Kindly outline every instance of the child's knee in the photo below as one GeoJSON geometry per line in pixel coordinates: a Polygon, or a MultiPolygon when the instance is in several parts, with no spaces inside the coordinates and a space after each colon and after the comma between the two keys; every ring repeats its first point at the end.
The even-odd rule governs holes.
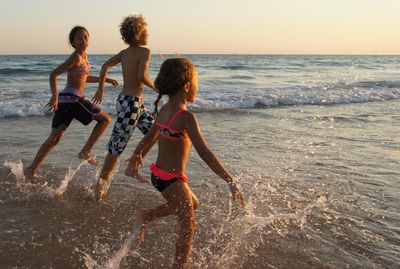
{"type": "Polygon", "coordinates": [[[53,146],[58,144],[63,137],[64,133],[62,132],[63,133],[59,133],[54,135],[50,137],[49,141],[52,146],[53,144],[53,146]]]}
{"type": "Polygon", "coordinates": [[[111,123],[112,119],[112,118],[108,113],[102,112],[101,117],[97,118],[96,120],[100,123],[107,125],[109,125],[111,123]]]}

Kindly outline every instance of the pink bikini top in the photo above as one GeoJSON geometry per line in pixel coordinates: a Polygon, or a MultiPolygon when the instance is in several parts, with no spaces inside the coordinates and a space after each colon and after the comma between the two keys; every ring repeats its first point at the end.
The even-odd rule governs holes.
{"type": "Polygon", "coordinates": [[[78,67],[70,70],[68,70],[68,74],[79,75],[85,75],[89,73],[91,69],[90,63],[86,62],[84,63],[78,67]]]}
{"type": "Polygon", "coordinates": [[[158,133],[163,136],[169,139],[174,140],[184,140],[189,139],[189,137],[186,130],[176,130],[170,127],[179,114],[186,110],[180,109],[173,116],[170,120],[167,126],[159,122],[155,122],[158,127],[158,133]]]}

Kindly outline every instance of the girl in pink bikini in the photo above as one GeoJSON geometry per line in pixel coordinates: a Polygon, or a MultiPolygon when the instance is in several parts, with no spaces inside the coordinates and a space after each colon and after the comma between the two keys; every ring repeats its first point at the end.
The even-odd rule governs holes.
{"type": "Polygon", "coordinates": [[[158,158],[151,166],[151,182],[167,201],[166,203],[150,210],[141,210],[138,214],[139,242],[143,242],[145,230],[151,222],[156,219],[170,215],[176,215],[180,226],[179,238],[176,243],[176,251],[173,268],[187,268],[195,229],[195,216],[194,212],[199,205],[199,202],[187,184],[188,179],[185,172],[192,144],[205,163],[219,176],[228,183],[233,199],[244,205],[244,199],[241,191],[231,175],[227,172],[221,163],[208,147],[200,130],[196,117],[192,112],[188,111],[186,106],[187,102],[194,102],[198,89],[198,74],[191,60],[181,58],[165,60],[155,81],[155,86],[159,91],[159,95],[155,103],[155,109],[157,114],[157,104],[163,95],[169,95],[169,100],[161,109],[154,124],[147,135],[140,142],[130,159],[125,174],[136,178],[143,182],[149,181],[137,171],[142,163],[142,159],[152,145],[158,140],[158,158]]]}
{"type": "MultiPolygon", "coordinates": [[[[70,43],[75,50],[66,61],[51,72],[50,77],[50,85],[52,96],[46,106],[55,112],[52,123],[52,130],[49,136],[40,148],[30,166],[24,170],[25,176],[28,180],[33,180],[41,164],[50,152],[63,136],[65,131],[73,119],[76,119],[86,126],[94,119],[97,123],[83,148],[78,155],[80,159],[86,159],[93,164],[97,164],[97,160],[92,156],[91,151],[93,147],[105,130],[111,121],[111,117],[105,112],[100,110],[99,108],[83,97],[86,82],[98,83],[99,78],[94,76],[89,76],[90,68],[86,51],[89,41],[89,33],[83,26],[76,26],[71,31],[69,37],[70,43]],[[67,71],[67,83],[64,90],[58,94],[57,77],[67,71]]],[[[119,83],[115,80],[107,78],[106,81],[116,87],[119,83]]]]}

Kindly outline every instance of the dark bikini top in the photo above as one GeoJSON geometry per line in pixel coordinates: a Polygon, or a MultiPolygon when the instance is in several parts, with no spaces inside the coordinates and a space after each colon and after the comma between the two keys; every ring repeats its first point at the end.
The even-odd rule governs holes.
{"type": "Polygon", "coordinates": [[[180,109],[173,116],[168,123],[168,125],[165,125],[161,123],[157,122],[155,123],[158,127],[158,133],[163,136],[169,139],[174,140],[184,140],[189,139],[189,137],[186,130],[176,130],[170,127],[179,114],[186,110],[180,109]]]}
{"type": "Polygon", "coordinates": [[[68,74],[79,75],[85,75],[89,73],[91,69],[90,64],[87,62],[84,63],[78,67],[68,71],[68,74]]]}

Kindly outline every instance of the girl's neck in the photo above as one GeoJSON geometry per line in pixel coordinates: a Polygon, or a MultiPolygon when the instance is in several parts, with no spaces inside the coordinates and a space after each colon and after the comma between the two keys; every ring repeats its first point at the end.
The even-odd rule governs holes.
{"type": "Polygon", "coordinates": [[[175,96],[170,97],[168,102],[171,106],[178,107],[184,109],[188,108],[187,107],[186,97],[178,93],[179,94],[173,95],[175,96]]]}
{"type": "Polygon", "coordinates": [[[87,55],[86,51],[84,50],[77,50],[79,49],[75,50],[75,54],[76,53],[80,56],[86,59],[87,55]]]}

